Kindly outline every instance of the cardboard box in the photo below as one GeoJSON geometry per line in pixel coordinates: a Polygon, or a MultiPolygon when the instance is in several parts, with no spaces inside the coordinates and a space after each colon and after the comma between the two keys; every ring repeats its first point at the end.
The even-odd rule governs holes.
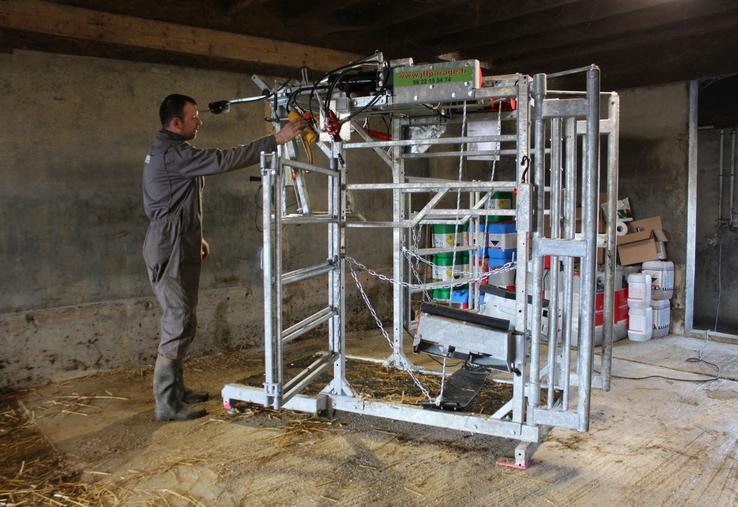
{"type": "Polygon", "coordinates": [[[628,225],[629,233],[623,236],[618,236],[618,252],[621,264],[625,266],[635,264],[639,264],[646,261],[659,260],[666,257],[666,242],[669,240],[664,232],[660,216],[656,216],[630,222],[628,225]]]}

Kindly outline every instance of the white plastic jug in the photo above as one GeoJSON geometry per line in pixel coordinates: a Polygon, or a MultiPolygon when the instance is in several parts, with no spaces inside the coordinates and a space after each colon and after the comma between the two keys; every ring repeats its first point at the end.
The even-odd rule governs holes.
{"type": "Polygon", "coordinates": [[[652,278],[652,298],[655,300],[670,300],[673,294],[674,282],[674,264],[670,261],[648,261],[643,263],[642,268],[642,273],[649,274],[652,278]]]}
{"type": "Polygon", "coordinates": [[[653,338],[668,336],[670,324],[670,304],[669,300],[657,300],[652,301],[653,319],[653,338]]]}
{"type": "Polygon", "coordinates": [[[650,274],[638,273],[628,275],[628,304],[629,308],[651,308],[652,294],[651,278],[650,274]]]}
{"type": "Polygon", "coordinates": [[[629,310],[628,329],[628,338],[633,341],[646,341],[652,338],[653,332],[653,310],[651,306],[644,308],[634,308],[632,306],[629,310]]]}

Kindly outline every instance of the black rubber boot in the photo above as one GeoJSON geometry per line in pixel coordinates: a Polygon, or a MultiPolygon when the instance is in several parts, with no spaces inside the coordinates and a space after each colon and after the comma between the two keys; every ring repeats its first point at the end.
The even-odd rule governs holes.
{"type": "Polygon", "coordinates": [[[185,386],[183,378],[183,361],[177,361],[177,384],[178,394],[181,401],[187,404],[191,404],[203,402],[209,400],[209,394],[206,392],[197,392],[191,390],[185,386]]]}
{"type": "Polygon", "coordinates": [[[205,409],[201,408],[190,408],[185,405],[179,397],[177,376],[177,362],[166,358],[162,356],[158,356],[156,361],[154,373],[154,395],[156,404],[155,415],[156,421],[188,420],[195,419],[206,415],[205,409]]]}

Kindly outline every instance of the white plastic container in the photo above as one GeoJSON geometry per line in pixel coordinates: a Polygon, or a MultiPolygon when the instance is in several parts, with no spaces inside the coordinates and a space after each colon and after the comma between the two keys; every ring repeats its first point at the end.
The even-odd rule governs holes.
{"type": "Polygon", "coordinates": [[[642,273],[651,275],[652,281],[652,300],[670,300],[673,294],[674,282],[674,264],[670,261],[648,261],[643,263],[642,268],[642,273]]]}
{"type": "Polygon", "coordinates": [[[653,310],[651,306],[643,308],[629,307],[628,332],[628,338],[633,341],[638,341],[640,342],[650,340],[653,334],[653,310]]]}
{"type": "Polygon", "coordinates": [[[669,334],[670,320],[670,300],[657,300],[652,301],[653,321],[653,338],[663,337],[669,334]]]}
{"type": "Polygon", "coordinates": [[[628,305],[630,309],[637,308],[651,308],[652,297],[651,288],[651,278],[650,274],[638,273],[628,275],[628,305]]]}

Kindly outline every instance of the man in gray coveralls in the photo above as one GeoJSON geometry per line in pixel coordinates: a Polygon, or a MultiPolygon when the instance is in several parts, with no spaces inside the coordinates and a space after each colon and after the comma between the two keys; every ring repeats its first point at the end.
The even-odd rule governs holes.
{"type": "Polygon", "coordinates": [[[274,151],[277,145],[293,139],[307,126],[304,120],[288,123],[279,132],[230,149],[198,149],[186,142],[195,138],[202,123],[195,100],[183,95],[169,95],[162,103],[159,111],[162,128],[157,134],[145,158],[143,177],[143,191],[144,209],[150,221],[143,247],[143,254],[150,282],[162,310],[160,340],[154,374],[155,418],[160,421],[193,419],[205,415],[204,408],[189,408],[189,404],[206,401],[209,394],[192,392],[184,386],[182,367],[186,352],[196,333],[196,313],[201,263],[209,254],[209,246],[202,236],[202,192],[204,176],[222,173],[250,166],[258,162],[261,153],[274,151]]]}

